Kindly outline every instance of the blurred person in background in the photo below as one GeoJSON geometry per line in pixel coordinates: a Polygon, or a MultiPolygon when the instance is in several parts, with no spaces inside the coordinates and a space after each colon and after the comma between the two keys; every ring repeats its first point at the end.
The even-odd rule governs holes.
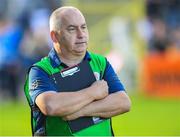
{"type": "Polygon", "coordinates": [[[149,39],[149,44],[148,49],[151,53],[156,52],[165,52],[165,51],[167,47],[167,25],[162,20],[158,19],[153,19],[152,22],[153,30],[153,34],[150,40],[149,39]]]}
{"type": "Polygon", "coordinates": [[[47,20],[50,12],[61,5],[61,0],[55,1],[57,0],[41,0],[30,2],[27,0],[1,0],[0,9],[0,92],[2,99],[10,97],[15,100],[21,96],[21,92],[17,92],[21,89],[22,84],[21,84],[24,79],[25,70],[39,59],[47,54],[50,47],[49,41],[48,26],[47,20]]]}
{"type": "Polygon", "coordinates": [[[68,120],[73,120],[80,117],[89,116],[108,118],[102,122],[87,128],[74,134],[76,135],[91,136],[101,135],[102,136],[112,136],[113,134],[111,127],[110,118],[114,116],[122,114],[130,110],[130,101],[121,82],[118,78],[112,67],[105,57],[87,51],[87,48],[89,36],[85,19],[82,13],[77,8],[71,7],[61,7],[53,12],[50,18],[50,33],[54,48],[50,51],[48,56],[31,67],[28,78],[25,85],[25,93],[32,111],[33,122],[32,127],[33,135],[61,135],[66,136],[73,135],[66,122],[68,120]],[[91,68],[95,67],[98,69],[93,70],[96,77],[97,81],[87,88],[73,92],[70,91],[66,92],[59,92],[56,86],[56,82],[49,76],[53,75],[55,69],[58,73],[64,68],[72,67],[86,60],[93,62],[91,68]]]}
{"type": "Polygon", "coordinates": [[[18,95],[18,86],[17,86],[20,73],[20,68],[21,66],[19,48],[20,50],[20,44],[23,37],[23,31],[21,27],[13,21],[6,17],[2,11],[0,14],[0,89],[1,93],[0,94],[4,96],[9,96],[9,94],[12,99],[17,99],[18,95]]]}
{"type": "Polygon", "coordinates": [[[21,49],[20,49],[23,62],[23,64],[26,71],[27,69],[27,68],[39,60],[47,54],[51,46],[50,41],[50,39],[48,27],[48,21],[49,13],[47,9],[39,9],[32,12],[29,18],[29,24],[28,28],[25,33],[22,43],[21,49]]]}
{"type": "Polygon", "coordinates": [[[136,74],[137,70],[138,62],[137,56],[134,49],[134,45],[131,32],[132,31],[131,28],[130,20],[123,18],[119,16],[115,16],[117,17],[113,17],[110,23],[110,27],[109,28],[112,46],[112,50],[110,52],[107,56],[108,60],[109,58],[111,62],[112,60],[112,67],[113,65],[117,66],[112,68],[117,68],[117,72],[121,78],[123,83],[127,86],[128,91],[134,91],[134,87],[135,88],[137,83],[136,80],[136,74]],[[116,59],[116,63],[115,61],[116,59]]]}
{"type": "Polygon", "coordinates": [[[180,37],[178,38],[177,38],[179,29],[178,29],[180,26],[180,1],[178,0],[165,0],[167,1],[161,0],[157,0],[159,1],[153,0],[147,0],[146,3],[146,11],[147,17],[149,21],[152,25],[152,31],[153,29],[152,35],[149,41],[148,42],[148,51],[153,52],[165,52],[168,47],[169,39],[173,40],[178,41],[174,39],[179,39],[180,39],[180,37]],[[176,34],[173,33],[175,32],[176,34]]]}

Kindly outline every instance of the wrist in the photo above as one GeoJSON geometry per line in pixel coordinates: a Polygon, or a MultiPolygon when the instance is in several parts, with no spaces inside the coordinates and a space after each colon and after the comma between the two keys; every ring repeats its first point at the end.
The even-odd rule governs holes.
{"type": "Polygon", "coordinates": [[[93,86],[92,88],[91,86],[87,88],[87,93],[86,91],[88,98],[89,98],[93,101],[97,99],[96,98],[94,95],[93,90],[94,92],[93,86]]]}

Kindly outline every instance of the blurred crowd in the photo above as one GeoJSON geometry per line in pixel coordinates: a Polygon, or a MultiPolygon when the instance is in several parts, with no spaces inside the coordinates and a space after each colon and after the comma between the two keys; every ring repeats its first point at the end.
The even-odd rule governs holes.
{"type": "Polygon", "coordinates": [[[141,61],[142,68],[140,73],[141,77],[141,85],[138,87],[143,87],[144,92],[148,93],[148,95],[157,96],[176,97],[180,97],[180,40],[180,0],[148,0],[146,3],[146,19],[139,24],[139,30],[143,32],[144,31],[141,35],[145,39],[147,47],[146,48],[146,53],[143,57],[141,61]]]}
{"type": "Polygon", "coordinates": [[[142,32],[141,35],[146,41],[148,46],[147,49],[148,53],[160,52],[164,52],[168,50],[170,48],[176,48],[178,51],[180,48],[180,1],[178,0],[147,0],[146,3],[146,19],[139,24],[139,30],[142,32]]]}
{"type": "Polygon", "coordinates": [[[23,86],[22,84],[25,78],[25,74],[30,66],[42,57],[46,55],[51,47],[51,44],[49,39],[49,35],[48,22],[50,12],[53,10],[62,5],[60,0],[39,0],[35,1],[25,0],[1,0],[0,5],[0,95],[1,99],[5,99],[11,97],[9,98],[17,100],[22,93],[18,92],[23,90],[23,86]]]}
{"type": "MultiPolygon", "coordinates": [[[[48,25],[48,21],[50,13],[55,9],[63,4],[61,0],[37,0],[33,1],[27,0],[0,0],[0,66],[0,99],[6,99],[6,97],[14,99],[18,99],[22,93],[24,78],[25,80],[25,74],[30,66],[44,56],[46,56],[49,50],[52,46],[50,39],[48,25]]],[[[147,53],[155,53],[164,52],[170,48],[180,49],[180,0],[146,0],[145,3],[146,14],[146,18],[139,21],[138,26],[138,31],[142,38],[146,40],[147,44],[147,53]]],[[[120,32],[125,31],[124,27],[120,28],[120,32]]],[[[131,41],[128,38],[126,43],[131,41]]],[[[127,68],[133,68],[131,66],[127,68]]],[[[127,54],[129,51],[127,49],[127,54]]]]}

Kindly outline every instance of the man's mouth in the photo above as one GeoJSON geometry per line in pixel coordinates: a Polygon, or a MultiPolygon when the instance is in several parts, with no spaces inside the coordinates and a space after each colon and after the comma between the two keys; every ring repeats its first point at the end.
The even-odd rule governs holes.
{"type": "Polygon", "coordinates": [[[86,44],[88,42],[77,42],[74,44],[86,44]]]}

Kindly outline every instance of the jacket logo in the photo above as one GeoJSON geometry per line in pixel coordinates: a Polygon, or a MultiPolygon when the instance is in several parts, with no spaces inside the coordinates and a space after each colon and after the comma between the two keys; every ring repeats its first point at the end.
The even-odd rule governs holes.
{"type": "Polygon", "coordinates": [[[31,90],[35,90],[39,85],[39,84],[38,80],[35,80],[31,85],[31,90]]]}
{"type": "Polygon", "coordinates": [[[94,77],[95,75],[96,80],[100,80],[100,73],[96,72],[94,72],[94,77]]]}

